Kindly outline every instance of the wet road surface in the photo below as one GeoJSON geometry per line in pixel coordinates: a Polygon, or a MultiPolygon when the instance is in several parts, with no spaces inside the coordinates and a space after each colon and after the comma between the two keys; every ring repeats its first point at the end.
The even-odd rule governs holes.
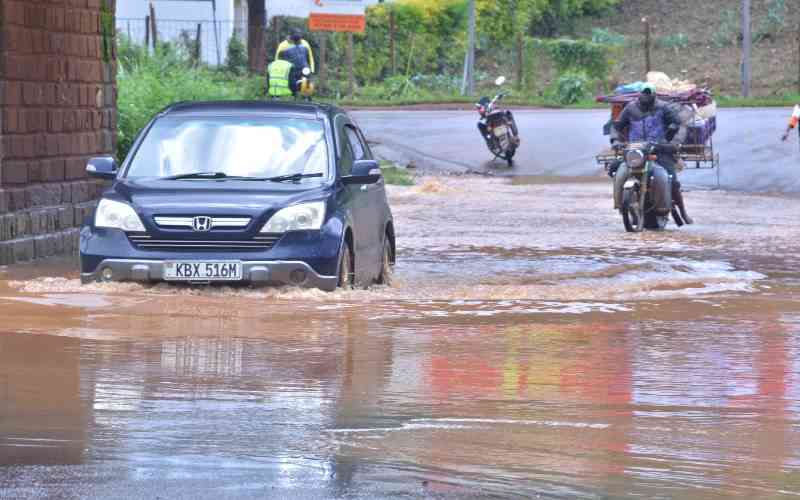
{"type": "MultiPolygon", "coordinates": [[[[601,170],[594,161],[595,155],[608,146],[608,137],[602,135],[602,128],[609,118],[610,112],[606,110],[579,111],[561,110],[520,110],[515,112],[522,141],[514,168],[509,168],[504,161],[493,161],[476,128],[477,113],[472,111],[359,111],[354,114],[370,140],[378,143],[374,150],[383,157],[403,164],[412,163],[421,169],[531,176],[587,176],[600,175],[601,170]]],[[[714,137],[714,147],[720,158],[719,184],[723,189],[751,191],[800,192],[800,150],[796,133],[786,144],[780,141],[792,109],[720,109],[718,115],[718,129],[714,137]]],[[[681,178],[687,184],[702,187],[717,187],[717,172],[712,170],[686,171],[681,178]]]]}
{"type": "Polygon", "coordinates": [[[774,498],[800,495],[800,296],[798,199],[695,190],[686,196],[699,224],[662,233],[625,234],[618,216],[610,209],[608,182],[554,183],[552,179],[425,179],[413,188],[391,189],[400,247],[395,285],[331,294],[317,291],[122,285],[80,286],[72,263],[64,260],[0,271],[0,498],[462,498],[513,497],[774,498]]]}

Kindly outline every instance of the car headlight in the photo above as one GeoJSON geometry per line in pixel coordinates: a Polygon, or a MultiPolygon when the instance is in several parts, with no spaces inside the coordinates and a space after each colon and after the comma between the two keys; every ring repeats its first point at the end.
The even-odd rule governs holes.
{"type": "Polygon", "coordinates": [[[128,232],[147,232],[139,217],[131,206],[125,203],[106,199],[102,199],[98,205],[95,214],[95,227],[119,229],[128,232]]]}
{"type": "Polygon", "coordinates": [[[630,150],[625,153],[625,161],[629,168],[639,168],[643,166],[645,157],[643,152],[639,150],[630,150]]]}
{"type": "Polygon", "coordinates": [[[300,204],[282,209],[272,216],[262,229],[261,233],[284,233],[290,231],[315,230],[319,230],[324,222],[326,209],[324,201],[300,204]]]}

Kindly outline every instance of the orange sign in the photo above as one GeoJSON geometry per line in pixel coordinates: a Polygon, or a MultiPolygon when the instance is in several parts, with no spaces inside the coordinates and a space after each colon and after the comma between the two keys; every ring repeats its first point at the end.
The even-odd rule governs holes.
{"type": "Polygon", "coordinates": [[[324,31],[345,32],[364,33],[366,26],[366,21],[365,16],[361,15],[327,14],[319,13],[311,13],[309,17],[309,29],[312,31],[324,31]]]}

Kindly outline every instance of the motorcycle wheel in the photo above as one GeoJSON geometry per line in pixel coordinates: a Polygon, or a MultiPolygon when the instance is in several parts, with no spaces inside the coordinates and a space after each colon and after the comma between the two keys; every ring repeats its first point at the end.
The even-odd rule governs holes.
{"type": "Polygon", "coordinates": [[[632,189],[626,189],[623,194],[622,206],[620,210],[622,217],[624,226],[627,232],[641,232],[643,229],[643,217],[640,216],[640,203],[632,189]]]}
{"type": "Polygon", "coordinates": [[[515,155],[516,151],[516,147],[512,147],[508,149],[508,150],[505,154],[504,158],[505,158],[507,162],[509,167],[513,167],[513,159],[515,155]]]}
{"type": "Polygon", "coordinates": [[[656,214],[655,209],[650,199],[648,199],[645,204],[644,211],[644,228],[650,230],[661,231],[665,230],[669,220],[669,215],[660,215],[656,214]]]}

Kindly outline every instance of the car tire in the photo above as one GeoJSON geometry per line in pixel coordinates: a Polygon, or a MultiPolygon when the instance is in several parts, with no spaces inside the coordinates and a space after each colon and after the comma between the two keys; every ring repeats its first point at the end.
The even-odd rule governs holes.
{"type": "Polygon", "coordinates": [[[346,290],[353,289],[355,282],[355,276],[353,262],[353,255],[348,242],[345,242],[340,253],[338,280],[338,288],[346,290]]]}
{"type": "Polygon", "coordinates": [[[382,258],[381,268],[377,283],[383,285],[391,286],[393,281],[394,272],[393,253],[391,242],[387,236],[385,239],[382,258]]]}

